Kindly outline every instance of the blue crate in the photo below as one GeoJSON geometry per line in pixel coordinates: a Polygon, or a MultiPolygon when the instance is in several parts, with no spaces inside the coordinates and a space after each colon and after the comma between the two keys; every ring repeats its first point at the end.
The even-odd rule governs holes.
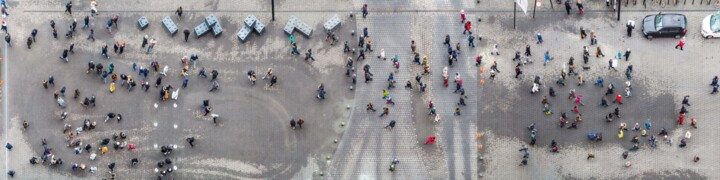
{"type": "Polygon", "coordinates": [[[200,24],[194,28],[195,33],[197,38],[201,37],[202,36],[208,32],[210,31],[210,27],[208,27],[206,23],[202,23],[200,24]]]}
{"type": "Polygon", "coordinates": [[[244,43],[247,39],[247,38],[250,34],[252,30],[248,27],[247,26],[243,26],[239,32],[237,34],[239,40],[244,43]]]}
{"type": "Polygon", "coordinates": [[[259,20],[253,15],[249,15],[244,21],[245,26],[250,27],[254,27],[255,23],[259,20]]]}
{"type": "Polygon", "coordinates": [[[211,27],[215,25],[218,21],[217,17],[214,15],[210,15],[205,18],[205,22],[209,28],[210,27],[211,27]]]}
{"type": "Polygon", "coordinates": [[[140,30],[143,30],[148,27],[149,23],[148,19],[144,16],[142,16],[138,21],[138,28],[139,26],[140,30]]]}
{"type": "Polygon", "coordinates": [[[256,33],[261,34],[262,34],[264,29],[265,29],[265,25],[263,24],[258,20],[256,22],[255,20],[255,25],[253,26],[253,30],[254,29],[256,33]]]}
{"type": "Polygon", "coordinates": [[[323,27],[324,27],[326,31],[333,31],[341,25],[341,20],[339,16],[338,15],[334,15],[334,16],[325,23],[324,23],[323,27]]]}
{"type": "Polygon", "coordinates": [[[171,34],[171,36],[176,34],[178,32],[178,28],[177,27],[173,21],[170,17],[171,16],[166,16],[162,21],[163,26],[165,27],[167,31],[171,34]]]}
{"type": "Polygon", "coordinates": [[[216,23],[212,28],[213,36],[216,37],[220,35],[223,31],[223,29],[220,24],[221,23],[216,23]]]}

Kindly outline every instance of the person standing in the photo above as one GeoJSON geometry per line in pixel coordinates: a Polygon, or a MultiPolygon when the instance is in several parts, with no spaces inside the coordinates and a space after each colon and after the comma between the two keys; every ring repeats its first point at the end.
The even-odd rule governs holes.
{"type": "Polygon", "coordinates": [[[682,51],[685,44],[685,40],[686,40],[684,36],[678,43],[675,47],[675,49],[679,49],[677,48],[679,47],[681,51],[682,51]]]}
{"type": "Polygon", "coordinates": [[[119,43],[117,40],[114,45],[114,53],[118,53],[119,47],[119,43]]]}
{"type": "Polygon", "coordinates": [[[626,23],[627,31],[626,29],[627,33],[627,36],[630,37],[632,36],[632,32],[635,27],[634,22],[635,21],[628,21],[627,25],[626,23]]]}
{"type": "Polygon", "coordinates": [[[153,39],[149,41],[147,50],[147,54],[151,54],[150,53],[152,49],[157,43],[156,39],[154,37],[153,39]]]}
{"type": "Polygon", "coordinates": [[[629,47],[625,52],[624,56],[626,61],[629,61],[630,54],[631,52],[629,47]]]}
{"type": "Polygon", "coordinates": [[[142,43],[141,48],[145,48],[145,47],[148,43],[148,35],[145,35],[143,38],[143,39],[142,43]]]}
{"type": "Polygon", "coordinates": [[[126,42],[122,42],[121,44],[120,42],[119,50],[119,54],[122,54],[124,51],[124,47],[125,49],[126,42]]]}
{"type": "Polygon", "coordinates": [[[536,34],[537,40],[538,41],[537,44],[542,44],[543,41],[542,36],[539,32],[536,34]]]}

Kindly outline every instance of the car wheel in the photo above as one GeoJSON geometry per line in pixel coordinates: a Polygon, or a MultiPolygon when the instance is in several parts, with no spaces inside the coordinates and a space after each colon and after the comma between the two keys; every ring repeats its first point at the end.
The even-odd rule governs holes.
{"type": "Polygon", "coordinates": [[[682,37],[680,35],[676,35],[675,38],[678,39],[682,37]]]}
{"type": "Polygon", "coordinates": [[[711,35],[709,35],[704,38],[708,39],[715,38],[711,35]]]}

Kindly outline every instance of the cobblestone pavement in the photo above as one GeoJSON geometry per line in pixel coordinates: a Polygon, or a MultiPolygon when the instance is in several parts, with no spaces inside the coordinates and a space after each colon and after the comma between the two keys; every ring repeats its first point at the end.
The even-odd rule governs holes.
{"type": "MultiPolygon", "coordinates": [[[[358,70],[358,85],[356,90],[356,96],[365,98],[356,99],[352,117],[344,134],[343,139],[335,154],[336,159],[331,166],[330,172],[332,178],[343,179],[386,179],[390,178],[407,179],[424,179],[428,177],[419,153],[419,144],[416,138],[413,119],[411,115],[411,91],[402,87],[405,81],[413,78],[408,67],[412,60],[402,57],[399,64],[407,66],[396,71],[391,60],[382,60],[377,58],[383,48],[388,56],[407,51],[406,41],[411,38],[407,32],[385,27],[410,27],[410,16],[384,15],[377,15],[358,21],[358,32],[362,32],[362,28],[367,27],[369,31],[369,36],[373,41],[374,52],[368,52],[365,60],[357,59],[358,69],[367,63],[371,66],[370,70],[374,75],[373,80],[365,84],[362,70],[358,70]],[[395,73],[395,78],[399,87],[390,89],[390,95],[396,104],[386,104],[382,92],[388,85],[387,78],[390,73],[395,73]],[[394,157],[401,161],[397,171],[387,174],[389,166],[394,157]],[[389,116],[383,117],[378,117],[383,107],[387,107],[391,110],[389,116]],[[394,119],[398,124],[391,130],[381,128],[394,119]],[[367,102],[373,103],[378,112],[366,111],[367,102]]],[[[353,42],[354,47],[358,46],[353,42]]]]}

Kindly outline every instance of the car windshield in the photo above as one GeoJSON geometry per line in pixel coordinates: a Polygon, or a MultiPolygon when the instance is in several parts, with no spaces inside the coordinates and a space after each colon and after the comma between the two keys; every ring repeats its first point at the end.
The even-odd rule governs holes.
{"type": "Polygon", "coordinates": [[[718,18],[719,13],[711,16],[709,24],[710,25],[710,29],[714,32],[720,30],[720,18],[718,18]]]}
{"type": "Polygon", "coordinates": [[[663,26],[662,15],[656,15],[655,18],[655,25],[657,30],[662,29],[663,26]]]}

